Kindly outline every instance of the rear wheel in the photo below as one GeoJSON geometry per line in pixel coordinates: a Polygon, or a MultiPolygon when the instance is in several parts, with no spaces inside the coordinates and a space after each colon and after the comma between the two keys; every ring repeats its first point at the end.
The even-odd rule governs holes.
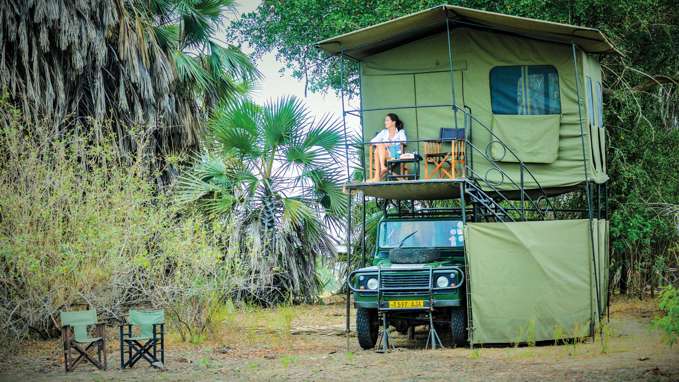
{"type": "Polygon", "coordinates": [[[466,323],[466,316],[464,308],[459,308],[455,309],[451,309],[450,318],[450,326],[452,343],[456,346],[461,346],[465,344],[467,339],[466,323]]]}
{"type": "Polygon", "coordinates": [[[377,341],[379,326],[377,311],[374,309],[357,308],[356,320],[357,338],[362,349],[370,349],[374,347],[377,341]]]}

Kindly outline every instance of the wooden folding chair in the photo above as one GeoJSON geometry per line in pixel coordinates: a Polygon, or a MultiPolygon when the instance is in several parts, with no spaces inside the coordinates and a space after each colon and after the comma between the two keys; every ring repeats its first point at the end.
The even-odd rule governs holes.
{"type": "Polygon", "coordinates": [[[83,359],[87,360],[99,369],[105,370],[107,365],[104,330],[104,323],[97,323],[97,315],[95,310],[88,310],[86,311],[60,312],[60,319],[62,327],[62,336],[64,349],[65,371],[68,372],[73,370],[83,359]],[[90,337],[88,327],[94,325],[96,337],[90,337]],[[88,351],[96,346],[97,358],[95,359],[88,351]],[[75,350],[78,356],[75,360],[71,360],[71,349],[75,350]]]}
{"type": "Polygon", "coordinates": [[[465,136],[464,129],[456,129],[442,128],[440,134],[440,140],[424,141],[424,175],[425,179],[431,179],[438,175],[442,178],[454,179],[458,177],[464,177],[465,160],[465,156],[464,152],[465,148],[465,136]],[[433,171],[428,170],[430,165],[434,167],[433,171]]]}
{"type": "Polygon", "coordinates": [[[129,312],[128,322],[120,325],[120,348],[121,368],[132,367],[142,358],[148,362],[152,367],[164,367],[164,310],[146,311],[131,310],[129,312]],[[139,327],[139,335],[133,335],[133,326],[139,327]],[[125,349],[127,349],[127,361],[125,355],[125,349]]]}

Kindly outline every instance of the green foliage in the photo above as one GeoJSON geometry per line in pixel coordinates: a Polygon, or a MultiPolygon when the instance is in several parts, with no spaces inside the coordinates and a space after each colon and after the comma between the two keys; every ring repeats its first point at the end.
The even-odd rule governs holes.
{"type": "MultiPolygon", "coordinates": [[[[624,54],[602,56],[606,131],[609,144],[607,170],[609,177],[611,255],[611,280],[618,280],[621,292],[632,291],[641,294],[660,285],[679,282],[668,269],[679,266],[679,236],[677,228],[679,179],[676,175],[676,164],[679,159],[679,81],[677,77],[679,70],[679,32],[676,3],[669,0],[578,1],[536,0],[461,0],[448,3],[479,9],[598,28],[603,31],[624,54]]],[[[273,51],[294,77],[307,80],[311,91],[339,90],[340,82],[339,57],[327,57],[312,45],[320,40],[365,27],[437,5],[442,2],[421,0],[407,2],[383,0],[367,2],[302,0],[282,1],[263,1],[255,11],[244,15],[232,28],[237,40],[249,43],[258,55],[273,51]]],[[[349,84],[349,93],[356,95],[358,87],[357,66],[347,60],[345,83],[349,84]]],[[[584,198],[570,201],[583,205],[584,198]]]]}
{"type": "MultiPolygon", "coordinates": [[[[165,195],[156,193],[144,173],[141,157],[130,158],[121,154],[107,135],[93,143],[92,137],[73,133],[57,133],[46,127],[25,126],[19,111],[0,101],[0,212],[1,217],[0,234],[0,328],[7,342],[21,340],[32,334],[48,337],[58,334],[57,317],[62,309],[80,309],[87,306],[97,309],[101,319],[123,319],[129,307],[149,307],[166,309],[171,329],[177,329],[185,339],[196,340],[223,316],[224,298],[243,286],[239,265],[222,255],[223,237],[229,234],[226,228],[175,206],[165,195]]],[[[143,155],[142,139],[136,142],[143,155]]]]}
{"type": "Polygon", "coordinates": [[[261,304],[298,301],[313,301],[321,291],[322,285],[316,272],[317,256],[329,258],[334,254],[334,244],[329,230],[337,229],[346,210],[347,200],[340,187],[342,171],[335,166],[342,158],[340,124],[329,116],[313,119],[304,105],[297,98],[283,98],[260,106],[247,100],[218,108],[210,119],[205,151],[196,161],[195,166],[178,180],[178,200],[188,206],[194,206],[212,220],[225,222],[231,231],[227,253],[240,261],[248,271],[251,285],[242,297],[261,304]]]}
{"type": "MultiPolygon", "coordinates": [[[[92,131],[92,139],[101,139],[101,127],[104,123],[114,126],[115,142],[119,150],[131,153],[137,151],[135,132],[131,131],[135,126],[144,126],[146,143],[145,165],[156,172],[165,170],[164,155],[196,149],[206,113],[212,105],[230,101],[248,91],[251,83],[260,76],[252,61],[234,45],[223,42],[223,34],[219,33],[227,12],[233,9],[233,0],[148,0],[55,2],[51,0],[38,0],[22,4],[20,11],[7,11],[0,14],[0,49],[5,57],[16,57],[10,60],[0,59],[0,93],[8,93],[10,101],[21,110],[25,118],[32,123],[47,118],[54,129],[92,131]]],[[[0,9],[18,9],[15,1],[0,1],[0,9]]]]}
{"type": "Polygon", "coordinates": [[[663,313],[663,317],[656,317],[653,321],[653,325],[664,332],[665,341],[670,348],[676,343],[679,338],[679,290],[671,285],[667,285],[661,292],[658,299],[660,309],[663,313]]]}

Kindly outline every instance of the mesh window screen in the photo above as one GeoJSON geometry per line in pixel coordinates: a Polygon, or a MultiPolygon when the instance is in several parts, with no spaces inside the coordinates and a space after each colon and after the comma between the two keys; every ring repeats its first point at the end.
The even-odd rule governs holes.
{"type": "Polygon", "coordinates": [[[590,77],[586,77],[586,94],[588,109],[589,118],[589,122],[591,126],[595,126],[595,113],[593,97],[592,82],[591,78],[590,77]]]}
{"type": "Polygon", "coordinates": [[[598,124],[599,128],[603,128],[603,104],[602,89],[601,84],[598,80],[596,83],[596,92],[598,104],[597,107],[598,111],[597,116],[598,114],[598,124]]]}
{"type": "Polygon", "coordinates": [[[556,69],[551,66],[510,66],[496,67],[491,70],[490,76],[491,98],[492,110],[494,114],[517,115],[535,115],[560,114],[560,98],[558,76],[556,69]]]}

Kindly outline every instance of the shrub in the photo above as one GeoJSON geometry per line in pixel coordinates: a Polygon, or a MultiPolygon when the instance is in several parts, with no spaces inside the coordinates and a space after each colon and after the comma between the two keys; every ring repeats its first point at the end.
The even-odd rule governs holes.
{"type": "Polygon", "coordinates": [[[679,290],[671,285],[668,286],[664,287],[658,297],[660,310],[664,313],[662,317],[656,317],[653,321],[653,325],[664,332],[664,339],[670,348],[676,343],[679,338],[679,290]]]}
{"type": "Polygon", "coordinates": [[[152,177],[141,164],[148,151],[142,129],[133,143],[135,154],[125,156],[118,151],[103,126],[98,137],[78,134],[77,124],[67,132],[56,130],[49,124],[34,125],[26,122],[16,110],[9,107],[0,100],[0,331],[15,341],[37,334],[44,338],[58,334],[57,316],[60,310],[94,307],[102,319],[121,319],[129,307],[154,307],[166,309],[170,322],[186,339],[202,335],[222,312],[225,299],[239,284],[239,264],[222,255],[223,237],[229,234],[225,227],[210,223],[186,210],[179,210],[149,182],[152,177]]]}

